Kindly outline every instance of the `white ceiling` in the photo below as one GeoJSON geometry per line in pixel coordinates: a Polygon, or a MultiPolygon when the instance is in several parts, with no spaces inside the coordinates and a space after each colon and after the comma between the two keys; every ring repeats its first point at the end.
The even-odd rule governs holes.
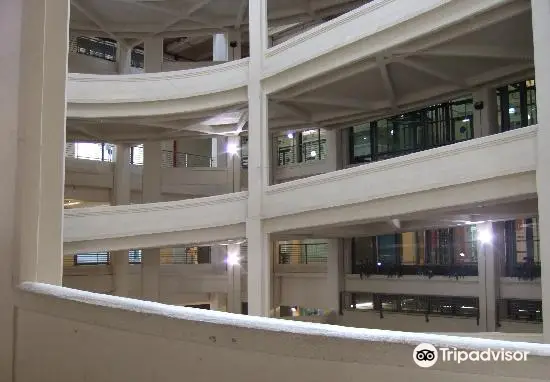
{"type": "MultiPolygon", "coordinates": [[[[475,31],[471,26],[472,20],[437,31],[430,35],[386,51],[375,57],[369,57],[348,67],[344,67],[271,95],[269,107],[269,125],[271,129],[287,130],[316,127],[336,128],[345,127],[360,121],[364,122],[469,94],[478,87],[485,84],[502,85],[534,76],[532,32],[530,11],[527,7],[524,13],[487,25],[477,25],[475,31]]],[[[68,120],[68,138],[75,139],[137,142],[149,139],[167,139],[175,137],[234,133],[243,129],[247,118],[246,105],[238,105],[229,109],[176,116],[133,119],[129,118],[113,120],[68,120]],[[229,114],[233,116],[233,122],[215,123],[206,123],[210,118],[229,114]]],[[[104,0],[94,0],[89,3],[99,3],[104,0]]]]}
{"type": "MultiPolygon", "coordinates": [[[[142,39],[149,36],[180,37],[198,35],[205,35],[217,31],[246,29],[248,21],[248,0],[85,0],[71,0],[71,22],[70,26],[73,31],[98,37],[109,37],[115,39],[142,39]]],[[[371,0],[268,0],[268,12],[269,26],[285,25],[296,22],[315,20],[332,14],[347,11],[371,0]]]]}

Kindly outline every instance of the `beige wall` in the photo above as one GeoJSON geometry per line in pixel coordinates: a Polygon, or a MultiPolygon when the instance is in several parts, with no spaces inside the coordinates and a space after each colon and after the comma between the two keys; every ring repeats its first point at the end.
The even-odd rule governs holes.
{"type": "MultiPolygon", "coordinates": [[[[48,293],[63,295],[65,299],[23,291],[17,293],[17,305],[14,366],[18,382],[141,381],[179,381],[191,375],[193,381],[256,381],[278,382],[282,380],[325,381],[405,380],[411,382],[454,382],[465,381],[492,382],[502,381],[505,375],[508,382],[547,381],[550,362],[547,357],[532,356],[519,367],[514,363],[439,363],[429,369],[421,369],[413,363],[412,353],[415,346],[427,338],[405,336],[401,333],[379,333],[358,329],[351,330],[332,326],[307,325],[283,320],[255,319],[216,312],[196,312],[191,317],[189,309],[170,307],[162,314],[161,306],[112,297],[97,297],[47,286],[48,293]]],[[[463,347],[464,340],[432,335],[430,342],[440,346],[444,344],[463,347]]],[[[467,346],[509,348],[513,344],[488,340],[479,340],[467,346]]],[[[550,356],[550,349],[546,346],[541,350],[550,356]]]]}

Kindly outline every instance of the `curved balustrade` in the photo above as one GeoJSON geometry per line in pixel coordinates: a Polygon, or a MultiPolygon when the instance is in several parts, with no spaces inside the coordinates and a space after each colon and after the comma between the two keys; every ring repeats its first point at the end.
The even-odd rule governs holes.
{"type": "Polygon", "coordinates": [[[68,117],[85,118],[144,116],[167,114],[177,114],[224,107],[246,102],[247,98],[246,87],[248,80],[248,58],[203,68],[161,73],[125,75],[104,75],[70,74],[67,89],[68,108],[67,113],[68,117]]]}
{"type": "Polygon", "coordinates": [[[536,194],[534,170],[536,166],[535,147],[538,125],[528,127],[386,160],[274,185],[267,188],[263,209],[266,218],[273,218],[268,224],[268,229],[273,232],[296,228],[303,228],[315,225],[328,225],[352,221],[373,220],[430,209],[455,207],[536,194]]]}
{"type": "Polygon", "coordinates": [[[172,202],[106,207],[85,208],[65,210],[64,229],[64,249],[67,254],[100,250],[116,250],[129,248],[143,248],[218,242],[230,239],[238,239],[245,236],[245,226],[247,195],[246,191],[232,194],[172,202]]]}
{"type": "Polygon", "coordinates": [[[183,375],[192,375],[195,381],[229,380],[250,381],[279,381],[289,379],[314,382],[333,380],[364,381],[367,375],[369,380],[404,380],[415,382],[480,380],[485,382],[508,381],[547,381],[550,358],[550,345],[420,333],[410,333],[351,328],[256,317],[172,306],[80,291],[38,283],[23,283],[16,294],[16,333],[14,339],[14,370],[19,381],[43,381],[44,371],[57,382],[90,380],[99,381],[179,381],[183,375]],[[528,352],[527,360],[519,363],[498,361],[457,363],[439,361],[431,368],[420,368],[413,361],[413,350],[419,343],[428,343],[438,347],[457,348],[466,350],[528,352]],[[59,344],[52,352],[51,343],[59,344]]]}

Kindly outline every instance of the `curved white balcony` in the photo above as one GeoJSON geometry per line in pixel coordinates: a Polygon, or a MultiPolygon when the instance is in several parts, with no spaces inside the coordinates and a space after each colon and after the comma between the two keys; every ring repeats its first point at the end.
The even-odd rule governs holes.
{"type": "Polygon", "coordinates": [[[356,221],[376,221],[423,211],[450,208],[458,206],[474,205],[537,195],[535,182],[537,125],[390,159],[275,185],[267,188],[263,206],[263,215],[268,221],[266,227],[273,232],[317,226],[340,224],[356,221]]]}
{"type": "Polygon", "coordinates": [[[44,284],[24,283],[17,292],[15,302],[17,313],[14,317],[17,330],[13,339],[14,371],[20,381],[43,381],[44,370],[54,370],[55,380],[61,382],[83,379],[98,381],[132,380],[139,381],[178,381],[184,375],[193,375],[198,380],[280,381],[299,378],[304,381],[346,380],[351,382],[368,380],[405,380],[413,382],[480,380],[487,382],[513,380],[547,381],[550,345],[544,344],[419,333],[410,333],[340,327],[191,309],[84,292],[44,284]],[[457,348],[462,350],[528,352],[527,360],[519,362],[492,361],[459,363],[439,361],[430,368],[419,368],[413,361],[415,346],[426,342],[438,348],[457,348]],[[51,352],[51,343],[63,344],[51,352]]]}
{"type": "Polygon", "coordinates": [[[170,72],[128,75],[104,75],[70,74],[67,89],[68,108],[67,113],[68,118],[102,118],[135,117],[162,115],[175,115],[214,109],[220,109],[247,101],[248,58],[203,68],[170,72]]]}
{"type": "Polygon", "coordinates": [[[106,207],[83,208],[65,211],[64,228],[64,252],[68,254],[88,251],[159,247],[217,242],[245,237],[245,228],[247,193],[241,192],[232,194],[172,202],[106,207]]]}

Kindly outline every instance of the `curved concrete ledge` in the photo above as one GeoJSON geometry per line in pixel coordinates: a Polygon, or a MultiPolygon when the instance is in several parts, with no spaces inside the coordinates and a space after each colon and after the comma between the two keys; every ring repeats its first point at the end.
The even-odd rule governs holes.
{"type": "MultiPolygon", "coordinates": [[[[483,196],[485,201],[494,195],[511,198],[536,192],[535,184],[531,184],[536,164],[536,157],[533,148],[536,144],[538,126],[535,126],[467,141],[386,160],[279,184],[267,188],[263,209],[265,218],[275,218],[287,215],[324,210],[335,207],[353,207],[363,203],[380,201],[391,198],[395,198],[407,195],[414,195],[432,203],[428,208],[438,209],[438,202],[451,203],[456,202],[452,196],[455,189],[447,189],[445,198],[434,199],[426,191],[443,190],[452,186],[456,189],[462,186],[474,185],[478,182],[487,182],[493,179],[500,179],[501,185],[493,184],[494,190],[483,196]],[[509,188],[510,177],[516,177],[514,186],[509,188]],[[525,174],[533,174],[527,179],[519,179],[525,174]],[[506,195],[501,193],[507,191],[506,195]]],[[[395,208],[403,213],[418,205],[427,204],[418,200],[411,206],[412,200],[403,199],[395,208]]],[[[357,219],[373,219],[387,216],[359,216],[359,209],[355,213],[357,219]]],[[[305,216],[310,227],[312,221],[320,223],[324,220],[305,216]]],[[[472,189],[467,195],[480,194],[472,189]]],[[[371,204],[371,214],[375,209],[371,204]]]]}
{"type": "Polygon", "coordinates": [[[247,101],[246,87],[248,80],[248,58],[235,61],[203,68],[150,74],[118,75],[69,74],[67,89],[68,108],[67,113],[68,118],[99,118],[174,114],[226,107],[247,101]]]}
{"type": "MultiPolygon", "coordinates": [[[[403,44],[509,3],[509,0],[489,0],[485,1],[469,0],[421,0],[412,2],[407,0],[378,0],[366,4],[335,19],[318,26],[267,50],[263,77],[267,92],[271,93],[289,87],[306,80],[370,57],[374,58],[379,54],[387,54],[387,50],[403,44]]],[[[474,25],[468,27],[473,30],[496,21],[502,17],[500,13],[488,16],[474,25]]],[[[528,4],[516,3],[501,12],[505,14],[515,14],[525,11],[528,4]]]]}
{"type": "Polygon", "coordinates": [[[113,250],[118,248],[106,247],[107,243],[113,244],[113,239],[124,239],[124,248],[128,248],[128,238],[139,237],[147,242],[143,243],[145,248],[166,245],[167,235],[178,235],[168,241],[178,240],[175,244],[184,244],[199,243],[211,234],[210,242],[244,236],[244,224],[246,217],[248,192],[239,192],[230,194],[172,202],[103,207],[84,208],[65,211],[64,230],[64,240],[70,251],[81,250],[80,245],[113,250]],[[187,232],[186,236],[181,234],[187,232]]]}
{"type": "Polygon", "coordinates": [[[91,380],[177,381],[184,375],[193,375],[195,380],[279,381],[291,377],[306,381],[333,380],[364,381],[368,372],[369,379],[394,380],[404,378],[408,381],[420,382],[445,380],[452,382],[471,380],[486,382],[500,381],[505,377],[511,382],[547,380],[550,351],[550,345],[428,334],[418,334],[342,327],[239,315],[172,306],[86,292],[36,283],[23,283],[16,295],[17,314],[14,365],[20,381],[40,381],[44,370],[49,370],[57,382],[91,380]],[[420,368],[413,363],[413,348],[420,343],[430,343],[435,346],[472,350],[501,350],[530,352],[520,368],[516,362],[440,362],[428,369],[420,368]],[[51,343],[59,344],[52,352],[51,343]],[[93,355],[94,363],[88,362],[93,355]]]}

